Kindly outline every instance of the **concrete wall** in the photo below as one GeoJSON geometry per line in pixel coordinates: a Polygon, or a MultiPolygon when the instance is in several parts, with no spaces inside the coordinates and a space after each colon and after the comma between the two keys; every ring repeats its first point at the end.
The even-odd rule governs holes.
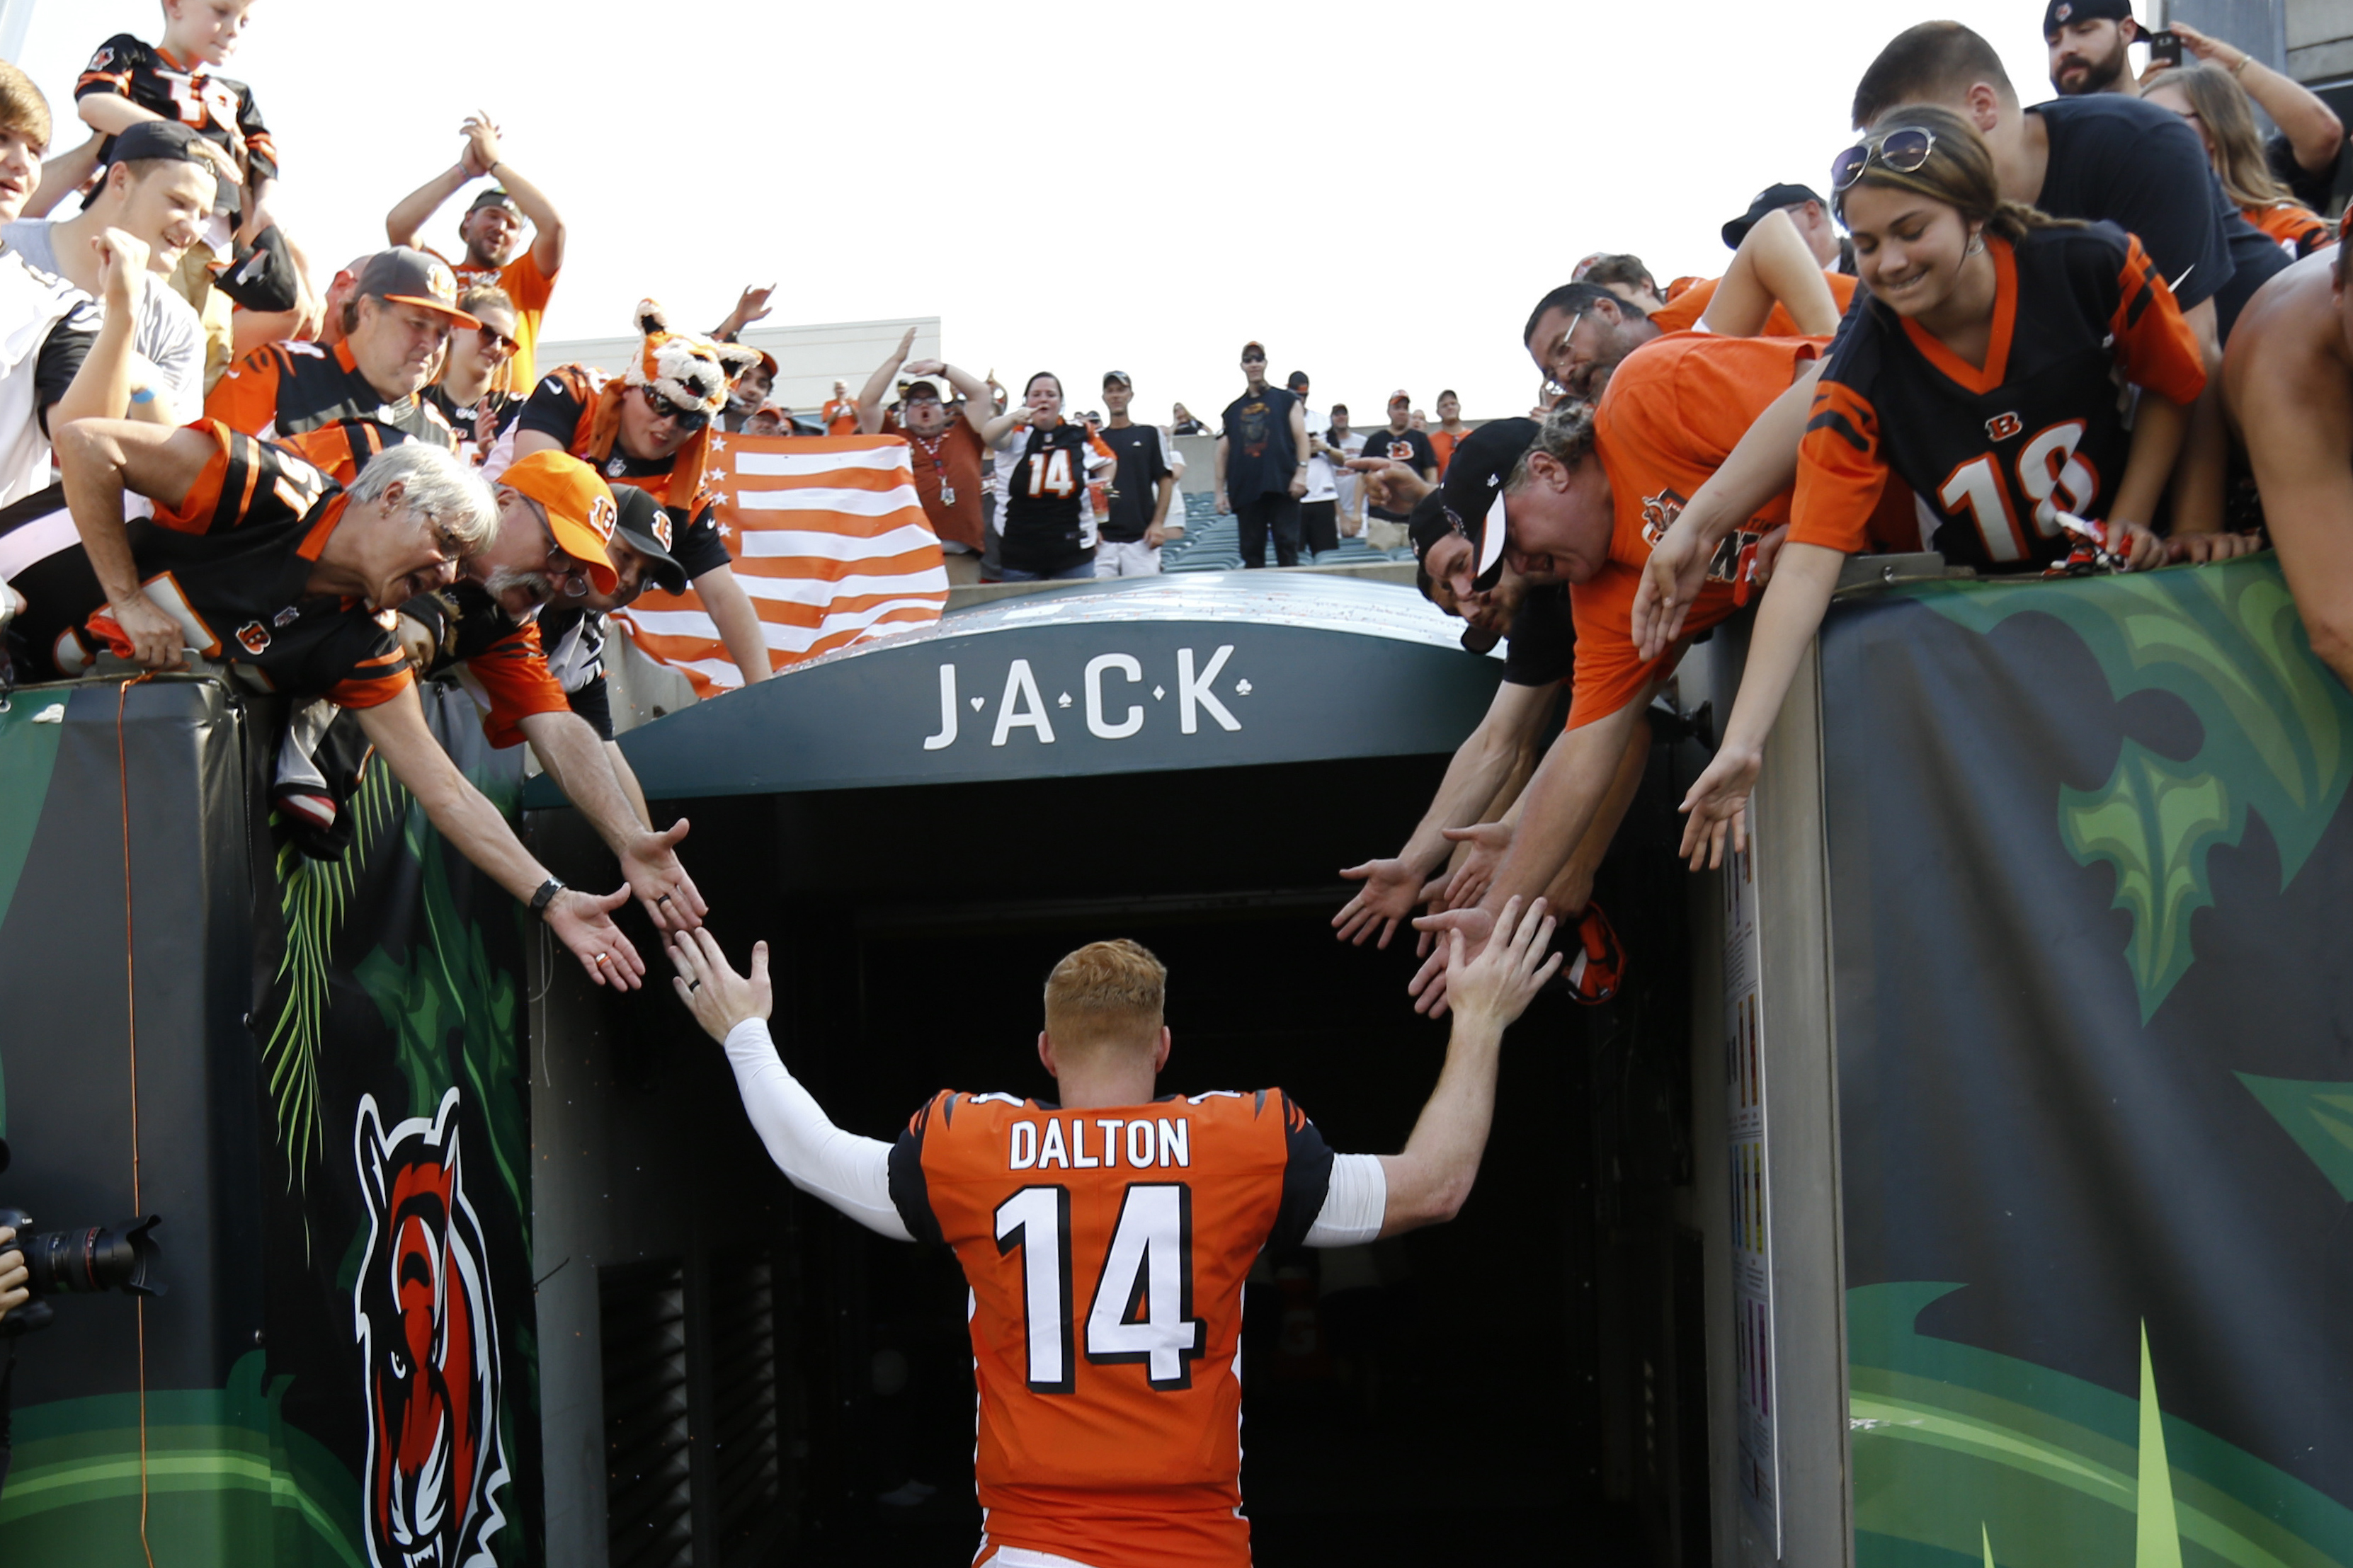
{"type": "MultiPolygon", "coordinates": [[[[797,412],[814,414],[831,395],[832,382],[842,379],[853,396],[878,365],[893,352],[908,327],[917,330],[911,358],[941,358],[942,329],[940,317],[926,316],[864,321],[753,328],[743,334],[743,342],[773,354],[780,365],[773,399],[797,412]]],[[[613,373],[625,368],[638,353],[640,339],[618,336],[542,343],[536,354],[542,367],[577,362],[613,373]]],[[[713,322],[673,323],[695,331],[706,331],[713,322]]]]}
{"type": "MultiPolygon", "coordinates": [[[[2353,0],[2286,0],[2286,4],[2264,8],[2284,12],[2281,30],[2287,73],[2308,83],[2353,75],[2353,0]]],[[[2194,26],[2201,25],[2186,4],[2179,13],[2194,26]]],[[[2254,0],[2239,0],[2242,7],[2253,8],[2254,0]]]]}

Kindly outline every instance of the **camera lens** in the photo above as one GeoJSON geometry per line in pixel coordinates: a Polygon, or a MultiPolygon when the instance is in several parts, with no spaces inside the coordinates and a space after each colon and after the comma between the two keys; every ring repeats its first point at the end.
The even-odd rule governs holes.
{"type": "Polygon", "coordinates": [[[159,1293],[148,1277],[160,1250],[151,1233],[160,1222],[160,1215],[140,1220],[127,1220],[116,1226],[41,1233],[20,1238],[32,1294],[86,1293],[115,1289],[143,1295],[159,1293]]]}

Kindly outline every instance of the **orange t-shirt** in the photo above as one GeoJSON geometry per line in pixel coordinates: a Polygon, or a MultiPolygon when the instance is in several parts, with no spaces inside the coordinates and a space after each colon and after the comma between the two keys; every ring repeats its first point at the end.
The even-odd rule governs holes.
{"type": "Polygon", "coordinates": [[[1105,1565],[1153,1563],[1155,1568],[1249,1568],[1250,1524],[1240,1514],[1240,1340],[1243,1283],[1261,1250],[1286,1251],[1304,1238],[1328,1192],[1332,1154],[1305,1114],[1279,1089],[1166,1098],[1145,1106],[1068,1111],[1007,1095],[940,1092],[913,1117],[889,1157],[892,1203],[916,1239],[952,1247],[971,1289],[969,1328],[978,1399],[976,1477],[987,1542],[1105,1565]]]}
{"type": "Polygon", "coordinates": [[[858,413],[853,400],[839,398],[828,400],[822,406],[821,418],[828,436],[858,435],[858,413]]]}
{"type": "Polygon", "coordinates": [[[1448,433],[1441,426],[1433,426],[1426,432],[1436,456],[1440,477],[1442,479],[1455,448],[1471,435],[1472,431],[1468,426],[1460,436],[1448,433]]]}
{"type": "Polygon", "coordinates": [[[1632,353],[1613,371],[1595,415],[1595,447],[1611,488],[1614,520],[1608,561],[1592,578],[1569,589],[1578,642],[1568,727],[1577,728],[1616,712],[1675,667],[1691,636],[1724,621],[1736,607],[1731,569],[1742,537],[1768,531],[1788,520],[1789,491],[1779,493],[1719,553],[1719,561],[1685,618],[1683,637],[1654,661],[1639,659],[1632,641],[1631,611],[1636,588],[1653,548],[1694,493],[1715,472],[1760,414],[1789,387],[1799,368],[1821,353],[1829,340],[1817,338],[1733,338],[1683,332],[1655,340],[1632,353]]]}
{"type": "MultiPolygon", "coordinates": [[[[1671,288],[1666,305],[1649,318],[1663,333],[1696,331],[1721,279],[1680,279],[1671,288]]],[[[1760,336],[1793,338],[1800,335],[1798,326],[1783,306],[1776,302],[1769,312],[1760,336]]],[[[1843,313],[1850,306],[1859,280],[1852,275],[1825,272],[1824,276],[1837,308],[1843,313]]]]}
{"type": "Polygon", "coordinates": [[[498,269],[450,262],[447,257],[440,258],[457,277],[459,292],[480,283],[496,283],[511,297],[517,313],[516,337],[520,345],[510,363],[510,386],[527,391],[535,382],[535,347],[546,305],[552,297],[556,276],[542,271],[530,247],[526,247],[515,260],[498,269]]]}

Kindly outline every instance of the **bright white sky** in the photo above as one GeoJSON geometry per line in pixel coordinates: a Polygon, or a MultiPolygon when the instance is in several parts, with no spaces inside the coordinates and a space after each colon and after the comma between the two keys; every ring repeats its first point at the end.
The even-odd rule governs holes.
{"type": "MultiPolygon", "coordinates": [[[[641,294],[699,330],[723,316],[745,281],[778,282],[773,324],[938,314],[948,359],[1008,381],[1052,369],[1087,408],[1106,367],[1134,376],[1139,416],[1165,421],[1172,398],[1213,412],[1240,392],[1240,343],[1264,340],[1277,376],[1306,368],[1319,410],[1337,397],[1367,426],[1398,385],[1426,409],[1451,385],[1473,418],[1523,412],[1535,386],[1517,336],[1531,304],[1591,249],[1631,249],[1662,279],[1723,269],[1719,226],[1770,182],[1823,183],[1859,71],[1902,25],[1944,14],[1993,40],[2027,102],[2048,95],[2037,0],[1946,2],[1938,11],[1802,0],[1742,5],[1684,0],[1666,25],[1637,9],[1522,4],[1098,5],[1023,14],[981,5],[802,5],[476,0],[459,10],[414,12],[311,0],[262,0],[229,74],[252,83],[285,163],[278,214],[322,266],[381,246],[390,203],[457,159],[459,121],[479,106],[504,126],[506,159],[544,189],[567,218],[570,255],[545,325],[552,339],[620,334],[641,294]]],[[[21,61],[58,111],[59,148],[73,145],[71,84],[104,37],[161,33],[154,0],[43,0],[21,61]]],[[[454,255],[456,202],[428,226],[427,240],[454,255]]]]}

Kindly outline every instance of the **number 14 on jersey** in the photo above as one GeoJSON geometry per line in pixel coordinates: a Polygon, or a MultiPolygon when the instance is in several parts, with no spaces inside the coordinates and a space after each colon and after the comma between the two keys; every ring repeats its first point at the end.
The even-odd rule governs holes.
{"type": "MultiPolygon", "coordinates": [[[[1094,1364],[1141,1363],[1154,1389],[1172,1390],[1190,1387],[1191,1363],[1204,1352],[1205,1324],[1193,1316],[1191,1193],[1182,1183],[1139,1183],[1127,1185],[1086,1321],[1085,1358],[1094,1364]]],[[[1023,1187],[996,1208],[994,1232],[1000,1257],[1019,1247],[1023,1256],[1028,1385],[1033,1393],[1073,1393],[1075,1385],[1071,1194],[1065,1185],[1041,1184],[1023,1187]]]]}

